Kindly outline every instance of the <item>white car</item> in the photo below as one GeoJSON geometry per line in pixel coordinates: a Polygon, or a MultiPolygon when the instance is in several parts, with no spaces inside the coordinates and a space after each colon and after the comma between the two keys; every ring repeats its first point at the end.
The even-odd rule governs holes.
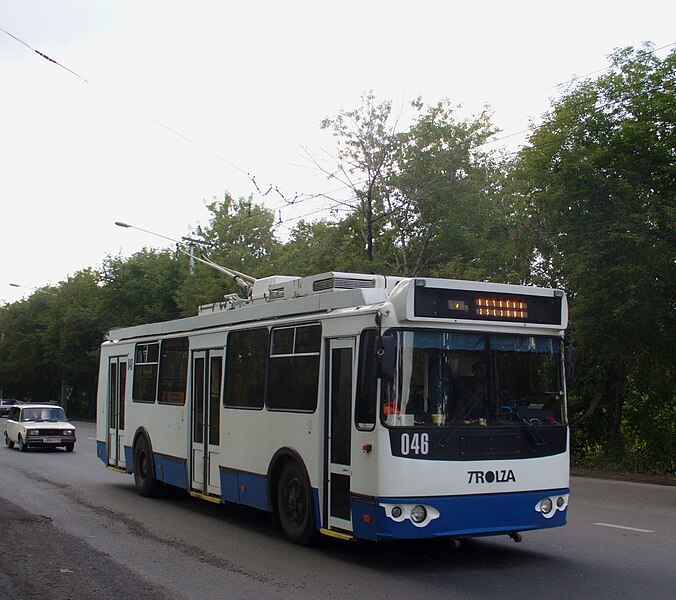
{"type": "Polygon", "coordinates": [[[8,448],[13,448],[16,443],[22,452],[31,447],[55,447],[64,446],[67,452],[72,452],[76,441],[75,427],[68,422],[64,410],[59,406],[48,404],[23,404],[14,406],[10,410],[6,422],[5,441],[8,448]]]}
{"type": "Polygon", "coordinates": [[[8,415],[9,411],[14,405],[18,404],[18,401],[10,399],[2,399],[0,402],[0,417],[5,417],[8,415]]]}

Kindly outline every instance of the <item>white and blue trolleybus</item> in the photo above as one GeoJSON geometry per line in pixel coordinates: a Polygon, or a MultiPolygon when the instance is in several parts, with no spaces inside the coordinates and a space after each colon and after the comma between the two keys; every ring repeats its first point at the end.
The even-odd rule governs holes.
{"type": "Polygon", "coordinates": [[[445,279],[389,277],[346,273],[327,273],[306,278],[273,276],[252,281],[246,298],[231,295],[222,302],[200,307],[197,316],[111,330],[102,344],[97,407],[97,454],[107,467],[133,474],[138,493],[154,497],[166,484],[218,503],[238,503],[273,513],[287,536],[296,543],[308,543],[319,533],[346,539],[381,540],[509,535],[518,542],[521,532],[565,525],[569,493],[569,434],[567,425],[563,338],[567,322],[567,298],[560,290],[445,279]]]}

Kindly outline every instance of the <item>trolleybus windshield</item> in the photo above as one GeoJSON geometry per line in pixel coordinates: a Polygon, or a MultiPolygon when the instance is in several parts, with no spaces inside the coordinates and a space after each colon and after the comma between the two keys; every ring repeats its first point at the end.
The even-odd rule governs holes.
{"type": "Polygon", "coordinates": [[[534,426],[564,425],[566,418],[564,398],[561,339],[552,337],[470,333],[443,331],[397,331],[389,333],[397,337],[397,366],[395,376],[384,385],[382,408],[384,422],[391,426],[502,426],[523,423],[534,426]]]}

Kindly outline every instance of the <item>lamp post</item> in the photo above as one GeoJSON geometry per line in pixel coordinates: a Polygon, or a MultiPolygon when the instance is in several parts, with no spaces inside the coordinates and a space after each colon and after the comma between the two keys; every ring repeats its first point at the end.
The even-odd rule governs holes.
{"type": "Polygon", "coordinates": [[[168,240],[177,244],[182,244],[179,241],[164,235],[151,231],[129,224],[120,221],[116,221],[115,224],[116,225],[123,228],[129,228],[138,230],[148,234],[168,240]]]}
{"type": "Polygon", "coordinates": [[[221,266],[206,258],[195,256],[194,249],[196,244],[211,246],[208,242],[187,237],[183,237],[181,241],[120,221],[116,221],[115,225],[124,228],[129,228],[138,230],[170,241],[176,244],[177,250],[190,257],[191,261],[191,271],[195,260],[231,277],[236,284],[247,291],[247,295],[251,293],[255,278],[240,272],[221,266]],[[180,246],[189,246],[190,251],[187,251],[180,246]]]}
{"type": "Polygon", "coordinates": [[[16,283],[9,283],[9,286],[17,288],[24,288],[33,290],[35,292],[43,293],[49,295],[54,296],[57,295],[53,293],[40,288],[37,288],[32,286],[28,286],[16,283]]]}
{"type": "Polygon", "coordinates": [[[190,251],[186,253],[190,256],[190,274],[194,273],[195,257],[194,249],[196,245],[204,245],[208,246],[212,245],[203,240],[199,240],[185,236],[179,241],[164,235],[131,225],[127,223],[116,220],[115,225],[124,228],[129,228],[144,232],[170,241],[176,243],[178,251],[186,252],[180,249],[180,245],[187,245],[190,251]]]}

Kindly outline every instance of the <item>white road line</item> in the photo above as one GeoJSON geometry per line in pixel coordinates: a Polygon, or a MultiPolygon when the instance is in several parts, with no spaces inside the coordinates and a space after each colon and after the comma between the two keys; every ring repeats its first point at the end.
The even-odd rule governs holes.
{"type": "Polygon", "coordinates": [[[594,525],[607,527],[614,528],[631,531],[645,533],[654,533],[654,530],[648,530],[630,527],[618,525],[605,523],[593,523],[594,525]]]}

